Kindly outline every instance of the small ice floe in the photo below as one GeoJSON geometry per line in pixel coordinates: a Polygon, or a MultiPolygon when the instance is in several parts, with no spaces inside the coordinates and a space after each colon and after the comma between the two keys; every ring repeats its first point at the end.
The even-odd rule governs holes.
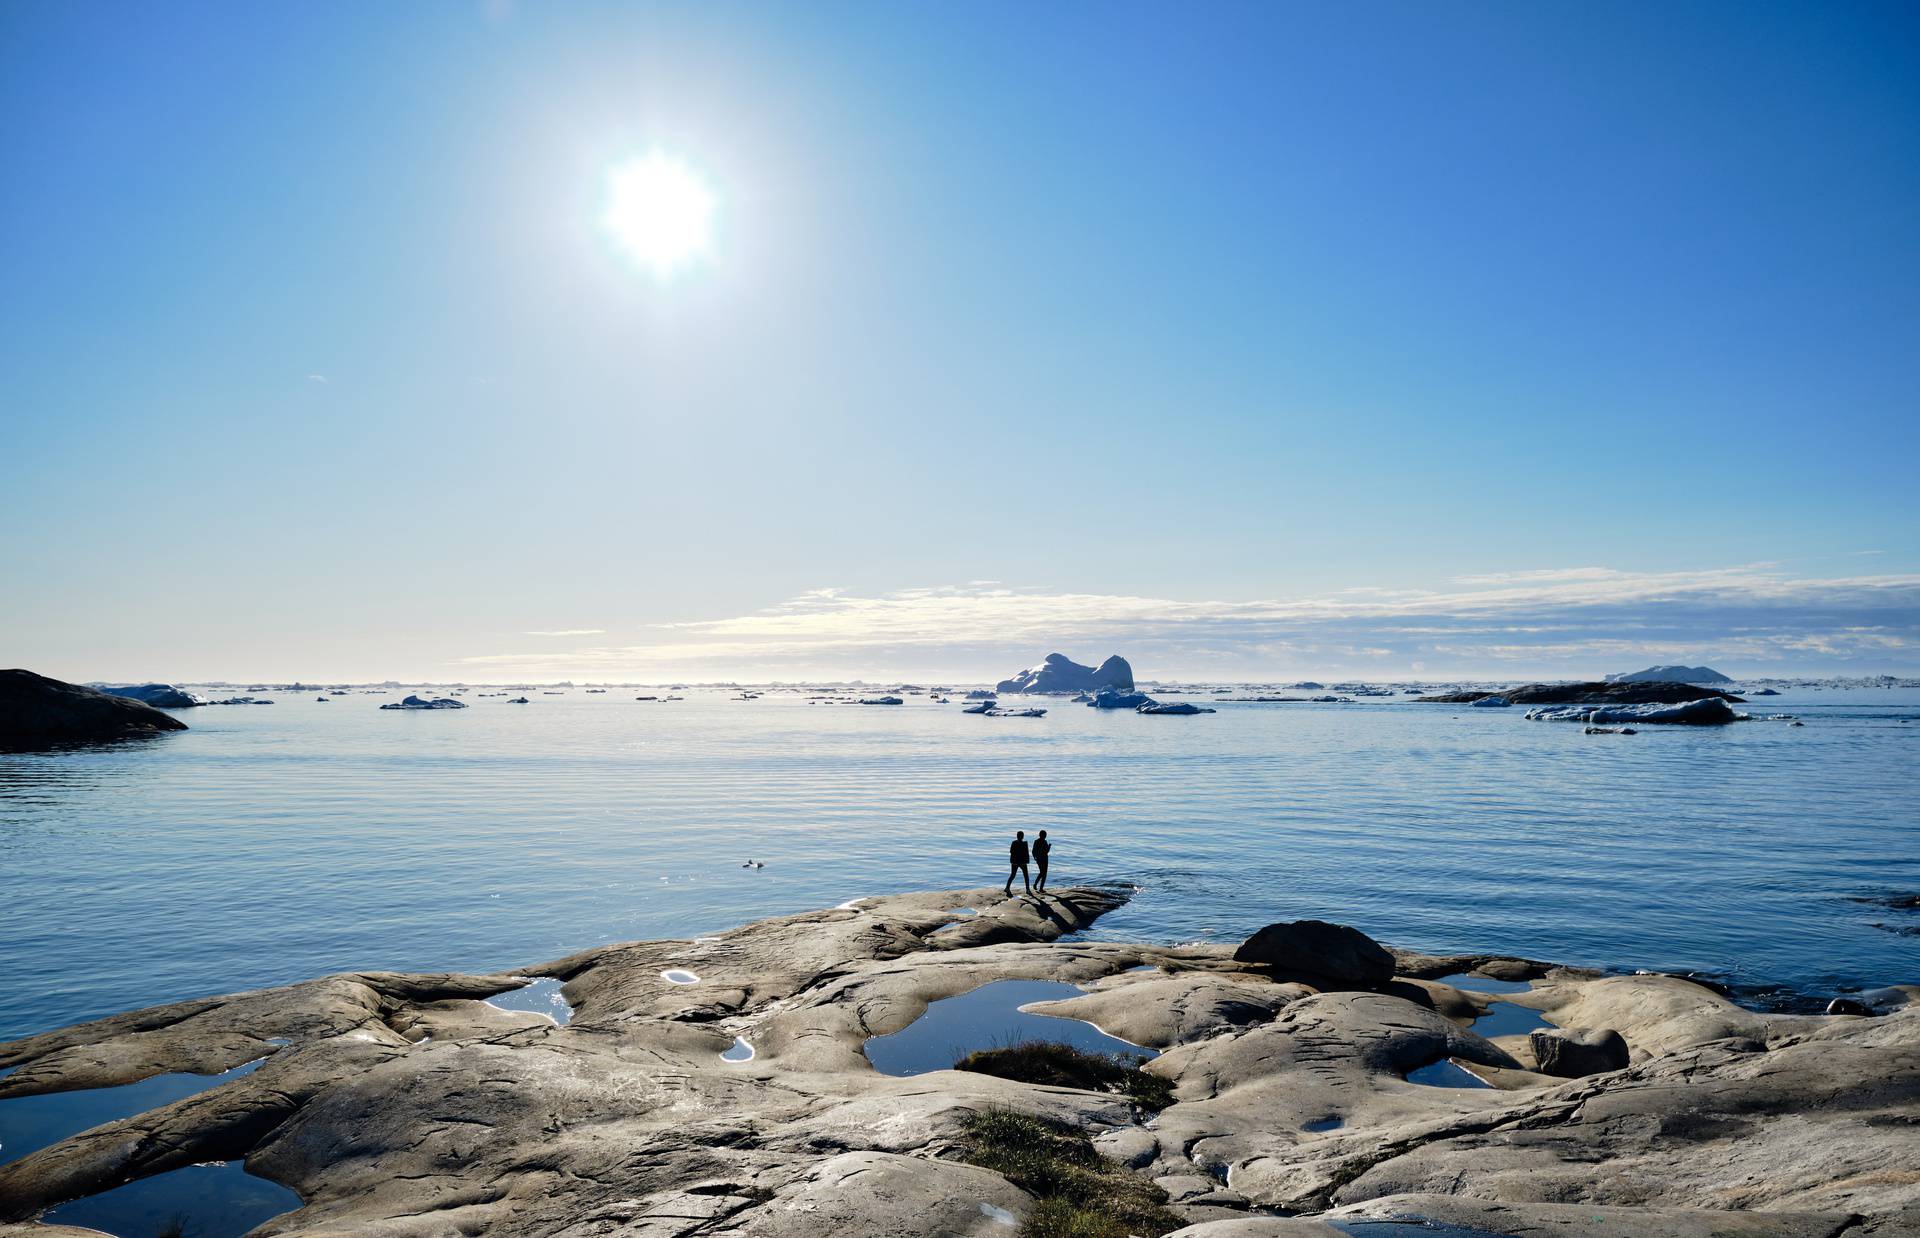
{"type": "Polygon", "coordinates": [[[1589,725],[1584,728],[1584,734],[1613,734],[1632,735],[1637,734],[1636,729],[1632,727],[1614,727],[1589,725]]]}
{"type": "Polygon", "coordinates": [[[1018,1218],[1012,1213],[1007,1210],[983,1201],[979,1206],[981,1214],[996,1223],[1008,1227],[1015,1227],[1018,1223],[1018,1218]]]}
{"type": "Polygon", "coordinates": [[[731,1063],[742,1063],[750,1061],[755,1057],[755,1051],[751,1044],[741,1037],[736,1037],[732,1046],[720,1054],[722,1060],[731,1063]]]}
{"type": "Polygon", "coordinates": [[[691,985],[699,982],[700,977],[688,970],[676,968],[664,970],[659,973],[661,978],[672,984],[679,985],[691,985]]]}
{"type": "Polygon", "coordinates": [[[885,706],[890,705],[895,706],[904,704],[903,698],[896,696],[889,695],[879,697],[858,699],[857,704],[864,705],[885,706]]]}
{"type": "Polygon", "coordinates": [[[573,1011],[561,992],[564,983],[556,978],[544,977],[530,980],[521,987],[495,996],[486,1001],[497,1009],[542,1015],[551,1019],[557,1025],[564,1026],[570,1022],[573,1011]]]}

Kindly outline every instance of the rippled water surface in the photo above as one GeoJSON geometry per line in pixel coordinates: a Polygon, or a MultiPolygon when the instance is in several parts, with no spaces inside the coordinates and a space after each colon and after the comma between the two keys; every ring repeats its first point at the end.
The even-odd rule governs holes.
{"type": "Polygon", "coordinates": [[[1011,829],[1051,831],[1054,882],[1121,881],[1141,888],[1133,904],[1099,923],[1096,935],[1158,940],[1236,940],[1269,920],[1316,917],[1352,923],[1388,942],[1436,951],[1501,951],[1609,967],[1704,970],[1815,991],[1920,978],[1919,914],[1853,900],[1920,888],[1920,697],[1884,691],[1769,697],[1748,708],[1807,721],[1587,736],[1575,725],[1526,722],[1518,711],[1379,702],[1345,705],[1220,703],[1216,715],[1158,718],[1052,703],[1044,719],[991,719],[911,696],[898,708],[813,705],[796,693],[743,701],[704,691],[670,703],[575,691],[516,705],[470,694],[463,712],[380,712],[402,692],[334,699],[279,693],[273,706],[184,710],[191,730],[141,744],[0,758],[0,1038],[154,1003],[356,969],[512,969],[610,940],[703,934],[757,917],[897,890],[999,884],[1011,829]]]}

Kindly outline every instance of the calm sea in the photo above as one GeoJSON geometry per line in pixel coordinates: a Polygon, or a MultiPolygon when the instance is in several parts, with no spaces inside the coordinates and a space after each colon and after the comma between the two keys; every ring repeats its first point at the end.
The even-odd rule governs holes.
{"type": "Polygon", "coordinates": [[[468,710],[405,714],[375,708],[400,692],[334,699],[272,692],[276,705],[185,710],[191,731],[140,744],[0,759],[0,1039],[148,1004],[358,969],[479,970],[525,965],[606,941],[692,934],[880,892],[999,883],[1012,829],[1051,831],[1057,882],[1114,881],[1138,886],[1136,901],[1097,926],[1105,938],[1235,941],[1270,920],[1316,917],[1355,924],[1383,941],[1435,951],[1500,951],[1613,968],[1696,969],[1812,993],[1920,978],[1920,914],[1855,900],[1920,890],[1920,694],[1816,691],[1755,701],[1752,712],[1791,712],[1806,720],[1588,737],[1575,725],[1526,722],[1518,711],[1365,701],[1350,705],[1224,704],[1210,717],[1145,717],[1054,702],[1044,719],[985,718],[911,696],[903,707],[828,706],[777,692],[747,702],[704,691],[670,703],[572,691],[519,704],[468,695],[468,710]]]}

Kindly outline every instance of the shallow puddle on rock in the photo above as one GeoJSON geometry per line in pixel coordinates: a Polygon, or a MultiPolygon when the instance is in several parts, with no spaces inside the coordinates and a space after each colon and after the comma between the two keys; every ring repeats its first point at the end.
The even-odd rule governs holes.
{"type": "Polygon", "coordinates": [[[1444,1058],[1408,1073],[1405,1077],[1408,1082],[1428,1086],[1475,1089],[1489,1089],[1491,1085],[1448,1059],[1444,1058]]]}
{"type": "Polygon", "coordinates": [[[1062,1042],[1087,1052],[1150,1059],[1158,1053],[1112,1036],[1084,1021],[1021,1011],[1021,1006],[1044,1001],[1061,1000],[1082,995],[1083,990],[1074,985],[1055,981],[1007,980],[988,983],[965,994],[931,1003],[923,1015],[901,1031],[867,1039],[863,1050],[875,1069],[885,1074],[903,1076],[947,1069],[971,1052],[1035,1041],[1062,1042]]]}
{"type": "Polygon", "coordinates": [[[563,982],[555,978],[539,978],[518,989],[499,994],[487,999],[487,1003],[499,1009],[533,1013],[549,1017],[558,1025],[564,1026],[570,1022],[573,1010],[561,993],[563,982]]]}
{"type": "Polygon", "coordinates": [[[1532,991],[1532,981],[1509,981],[1493,979],[1464,973],[1456,973],[1438,978],[1431,982],[1486,993],[1511,993],[1532,991]]]}
{"type": "Polygon", "coordinates": [[[1309,1121],[1303,1124],[1300,1129],[1304,1132],[1317,1133],[1325,1132],[1337,1129],[1344,1125],[1344,1121],[1341,1117],[1330,1116],[1309,1121]]]}
{"type": "Polygon", "coordinates": [[[720,1054],[721,1060],[732,1063],[740,1063],[750,1061],[755,1057],[755,1050],[744,1038],[736,1037],[732,1046],[720,1054]]]}
{"type": "Polygon", "coordinates": [[[1525,1034],[1534,1030],[1553,1026],[1537,1011],[1509,1002],[1493,1002],[1488,1005],[1488,1014],[1470,1023],[1470,1029],[1478,1035],[1489,1038],[1500,1036],[1525,1034]]]}
{"type": "Polygon", "coordinates": [[[661,977],[670,983],[678,985],[689,985],[698,983],[700,978],[693,972],[682,969],[669,969],[661,972],[661,977]]]}
{"type": "Polygon", "coordinates": [[[298,1194],[274,1182],[246,1173],[240,1161],[193,1165],[153,1176],[57,1206],[44,1215],[47,1222],[97,1230],[121,1238],[145,1238],[158,1232],[177,1232],[197,1238],[237,1238],[271,1218],[303,1206],[298,1194]]]}
{"type": "Polygon", "coordinates": [[[0,1163],[7,1163],[85,1130],[155,1109],[251,1073],[265,1061],[264,1057],[219,1074],[207,1075],[180,1072],[158,1075],[126,1085],[0,1098],[0,1163]]]}

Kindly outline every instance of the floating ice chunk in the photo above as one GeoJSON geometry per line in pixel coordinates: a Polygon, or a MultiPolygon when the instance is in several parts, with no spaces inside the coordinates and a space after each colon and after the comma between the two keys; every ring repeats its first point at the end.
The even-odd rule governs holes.
{"type": "Polygon", "coordinates": [[[1720,725],[1749,719],[1749,715],[1734,711],[1726,701],[1716,698],[1704,699],[1676,704],[1646,704],[1606,706],[1541,707],[1529,710],[1525,716],[1528,720],[1577,722],[1595,725],[1632,724],[1720,725]]]}

